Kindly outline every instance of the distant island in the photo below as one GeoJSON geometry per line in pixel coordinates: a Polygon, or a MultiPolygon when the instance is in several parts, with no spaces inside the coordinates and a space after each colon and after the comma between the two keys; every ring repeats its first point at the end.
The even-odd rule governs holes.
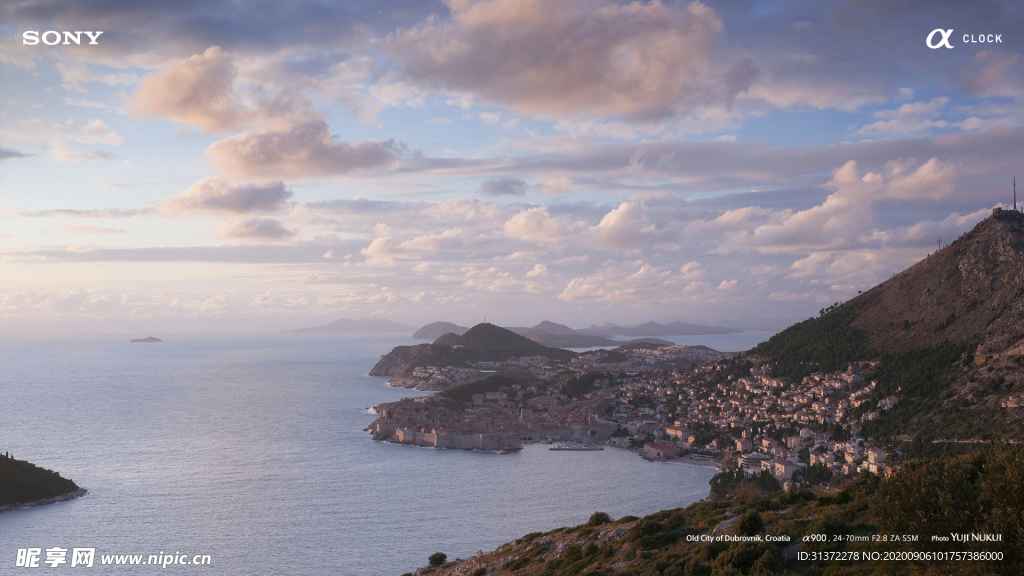
{"type": "MultiPolygon", "coordinates": [[[[675,321],[668,324],[649,322],[643,324],[624,326],[609,323],[599,326],[593,325],[585,329],[577,330],[565,325],[549,321],[543,321],[533,327],[506,327],[504,328],[545,346],[560,348],[583,348],[621,345],[626,343],[611,339],[610,336],[623,336],[648,337],[641,340],[633,340],[629,342],[663,343],[669,345],[673,343],[649,337],[668,336],[716,335],[744,332],[737,329],[718,326],[703,326],[675,321]]],[[[412,338],[432,340],[449,333],[462,336],[469,328],[448,322],[433,322],[422,327],[413,334],[412,338]]]]}
{"type": "Polygon", "coordinates": [[[129,342],[134,343],[143,343],[164,342],[160,339],[152,336],[145,338],[137,339],[133,339],[129,342]]]}
{"type": "Polygon", "coordinates": [[[405,332],[414,330],[413,326],[394,322],[386,319],[371,319],[362,318],[358,319],[341,319],[333,321],[325,325],[282,331],[286,333],[349,333],[372,332],[405,332]]]}
{"type": "Polygon", "coordinates": [[[87,493],[86,489],[78,487],[72,480],[61,477],[59,473],[39,467],[29,462],[15,459],[8,453],[0,454],[0,512],[26,507],[42,505],[68,500],[79,497],[87,493]]]}

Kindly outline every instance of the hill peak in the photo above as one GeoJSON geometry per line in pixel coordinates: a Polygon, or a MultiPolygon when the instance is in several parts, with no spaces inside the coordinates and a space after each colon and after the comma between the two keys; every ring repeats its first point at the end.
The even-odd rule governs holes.
{"type": "Polygon", "coordinates": [[[862,308],[852,326],[867,332],[869,347],[883,352],[932,347],[947,343],[957,343],[980,335],[980,353],[999,353],[1011,347],[1024,336],[1024,279],[1024,213],[996,208],[991,215],[952,243],[929,255],[917,263],[847,303],[862,308]]]}
{"type": "Polygon", "coordinates": [[[459,345],[489,354],[525,356],[538,355],[550,357],[561,357],[572,354],[564,350],[547,347],[507,329],[488,323],[474,325],[452,344],[459,345]]]}

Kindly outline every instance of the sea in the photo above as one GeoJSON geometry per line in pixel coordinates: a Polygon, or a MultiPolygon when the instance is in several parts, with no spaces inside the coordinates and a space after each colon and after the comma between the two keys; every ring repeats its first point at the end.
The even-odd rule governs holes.
{"type": "Polygon", "coordinates": [[[404,334],[271,334],[236,336],[165,336],[162,343],[128,343],[129,337],[0,339],[0,451],[59,472],[90,492],[77,500],[0,513],[0,574],[16,573],[18,549],[36,548],[69,550],[55,573],[80,569],[70,567],[73,548],[95,548],[94,567],[106,556],[210,556],[210,565],[107,565],[104,574],[240,575],[399,575],[427,564],[428,555],[440,551],[452,559],[486,551],[528,533],[581,524],[596,510],[618,517],[686,506],[705,497],[714,468],[646,461],[631,451],[611,447],[591,452],[551,451],[544,444],[530,444],[511,454],[411,447],[374,441],[364,429],[376,418],[372,406],[424,393],[387,386],[386,379],[366,376],[373,364],[394,346],[417,343],[404,334]]]}

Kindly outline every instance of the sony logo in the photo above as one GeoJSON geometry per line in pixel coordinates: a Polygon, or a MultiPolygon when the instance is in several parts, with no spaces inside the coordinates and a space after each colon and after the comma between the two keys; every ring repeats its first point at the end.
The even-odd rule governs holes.
{"type": "Polygon", "coordinates": [[[78,44],[82,44],[82,34],[85,34],[89,40],[88,44],[93,45],[98,44],[97,38],[104,33],[101,31],[65,31],[61,32],[52,30],[43,32],[30,30],[23,32],[23,45],[35,45],[39,44],[40,40],[45,44],[50,46],[60,44],[68,45],[73,43],[78,44]]]}

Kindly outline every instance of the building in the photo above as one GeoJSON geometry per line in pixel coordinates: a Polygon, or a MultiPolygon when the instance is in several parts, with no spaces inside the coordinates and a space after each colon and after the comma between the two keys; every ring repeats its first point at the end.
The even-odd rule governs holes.
{"type": "Polygon", "coordinates": [[[527,405],[532,409],[537,410],[549,410],[557,405],[557,399],[551,396],[537,396],[527,401],[527,405]]]}
{"type": "Polygon", "coordinates": [[[797,468],[795,464],[788,460],[779,460],[775,462],[775,467],[774,474],[777,479],[784,480],[788,480],[792,478],[793,473],[797,468]]]}
{"type": "Polygon", "coordinates": [[[664,459],[673,458],[679,455],[680,449],[675,445],[658,442],[649,442],[644,444],[644,456],[653,459],[664,459]]]}

